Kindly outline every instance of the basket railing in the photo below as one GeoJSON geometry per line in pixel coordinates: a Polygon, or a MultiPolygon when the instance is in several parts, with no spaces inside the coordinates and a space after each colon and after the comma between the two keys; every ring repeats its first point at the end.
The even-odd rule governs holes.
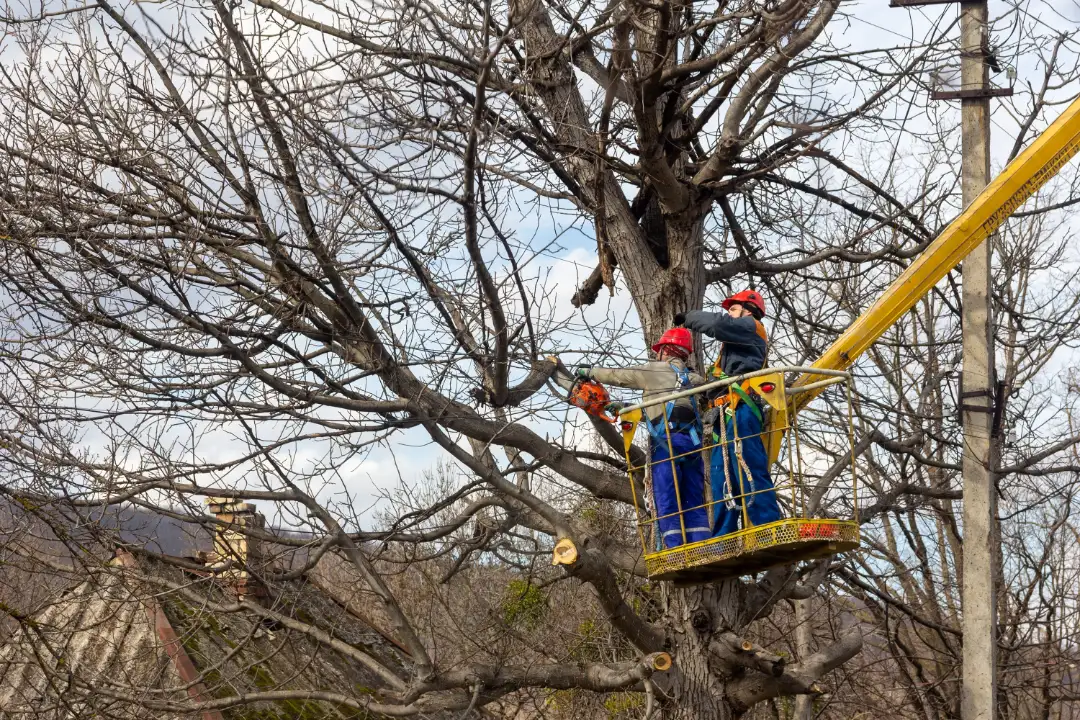
{"type": "MultiPolygon", "coordinates": [[[[794,366],[779,366],[708,382],[644,400],[620,410],[628,471],[637,513],[637,531],[646,557],[687,545],[712,542],[761,526],[753,521],[751,509],[759,502],[768,505],[767,494],[774,493],[781,519],[818,519],[819,509],[810,505],[811,495],[804,482],[806,472],[798,416],[789,398],[830,385],[845,385],[847,409],[843,445],[835,448],[837,455],[845,450],[850,457],[851,518],[857,520],[857,486],[852,409],[853,383],[849,372],[794,366]],[[633,463],[630,451],[639,425],[647,422],[647,415],[663,415],[669,401],[692,405],[703,422],[698,431],[701,441],[688,448],[686,437],[676,442],[670,425],[664,420],[662,441],[650,432],[646,463],[633,463]],[[728,408],[751,401],[761,409],[760,431],[738,436],[739,422],[729,422],[728,408]],[[770,481],[779,469],[781,478],[770,487],[754,487],[762,478],[755,478],[744,457],[749,445],[759,440],[764,451],[770,481]],[[674,491],[675,507],[660,513],[658,497],[655,485],[660,465],[661,482],[669,483],[664,492],[674,491]],[[786,388],[785,376],[810,370],[826,378],[802,386],[786,388]],[[737,511],[739,530],[720,534],[719,517],[726,517],[728,530],[733,520],[716,509],[722,502],[726,512],[737,511]],[[704,510],[708,523],[707,537],[702,538],[700,512],[704,510]],[[678,516],[678,527],[661,532],[661,525],[678,516]],[[637,498],[648,498],[649,507],[642,507],[637,498]],[[719,483],[716,474],[724,471],[724,484],[719,483]],[[693,532],[688,531],[687,519],[692,518],[693,532]],[[701,483],[700,489],[686,483],[701,483]],[[657,451],[656,443],[667,444],[657,451]],[[695,456],[701,459],[695,466],[695,456]]],[[[759,453],[757,467],[762,467],[759,453]]]]}

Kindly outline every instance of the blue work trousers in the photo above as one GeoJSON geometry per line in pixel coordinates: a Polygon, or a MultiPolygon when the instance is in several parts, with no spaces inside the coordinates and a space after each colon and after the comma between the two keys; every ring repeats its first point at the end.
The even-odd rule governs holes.
{"type": "Polygon", "coordinates": [[[711,536],[707,510],[704,506],[704,465],[701,455],[701,443],[694,440],[688,432],[674,432],[670,434],[671,447],[676,460],[668,460],[673,456],[669,451],[667,437],[660,435],[651,439],[651,459],[653,463],[651,470],[653,493],[660,534],[665,549],[684,545],[683,527],[685,523],[685,542],[690,543],[707,539],[711,536]],[[676,496],[676,481],[679,492],[676,496]]]}
{"type": "Polygon", "coordinates": [[[738,530],[742,514],[742,503],[746,503],[746,512],[751,526],[763,525],[780,519],[780,512],[770,475],[768,458],[761,435],[762,423],[745,401],[738,404],[734,417],[726,416],[726,434],[727,443],[723,448],[715,447],[712,452],[710,470],[714,515],[714,536],[727,535],[738,530]],[[722,498],[726,497],[724,464],[726,458],[731,487],[731,494],[734,498],[735,508],[729,508],[722,498]],[[741,442],[743,460],[750,473],[749,478],[736,458],[734,441],[736,429],[741,442]]]}

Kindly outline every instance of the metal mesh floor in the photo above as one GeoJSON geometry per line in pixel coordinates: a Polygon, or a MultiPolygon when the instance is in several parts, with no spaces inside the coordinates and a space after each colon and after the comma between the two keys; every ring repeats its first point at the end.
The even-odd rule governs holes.
{"type": "Polygon", "coordinates": [[[856,549],[859,544],[859,523],[849,520],[793,518],[743,530],[732,534],[644,555],[647,572],[651,579],[697,582],[751,574],[776,566],[825,556],[856,549]]]}

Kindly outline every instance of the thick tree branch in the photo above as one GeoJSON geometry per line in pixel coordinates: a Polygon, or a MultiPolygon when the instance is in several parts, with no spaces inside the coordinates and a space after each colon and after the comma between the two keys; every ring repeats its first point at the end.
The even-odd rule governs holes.
{"type": "MultiPolygon", "coordinates": [[[[591,305],[595,302],[604,283],[604,274],[602,265],[598,264],[592,271],[580,287],[574,294],[571,299],[571,304],[576,308],[591,305]]],[[[617,264],[617,260],[612,265],[613,268],[617,264]]]]}
{"type": "Polygon", "coordinates": [[[506,691],[532,687],[559,689],[581,689],[594,692],[609,692],[624,689],[638,689],[641,682],[647,679],[660,669],[667,667],[670,660],[665,652],[654,652],[645,655],[638,660],[618,663],[568,663],[528,666],[501,666],[477,665],[441,674],[436,682],[415,689],[419,693],[458,688],[467,688],[479,684],[486,690],[506,691]]]}
{"type": "Polygon", "coordinates": [[[746,668],[771,677],[780,677],[784,672],[787,661],[784,657],[771,652],[731,632],[725,632],[716,637],[709,645],[709,652],[720,661],[730,666],[746,668]]]}
{"type": "Polygon", "coordinates": [[[588,582],[596,591],[597,597],[609,620],[639,651],[646,653],[658,652],[664,645],[664,634],[661,630],[638,616],[624,600],[622,591],[608,561],[600,551],[588,544],[578,545],[578,561],[568,566],[568,572],[578,578],[588,582]]]}
{"type": "Polygon", "coordinates": [[[484,387],[478,387],[471,392],[473,398],[480,402],[497,407],[520,405],[542,388],[551,377],[555,371],[557,364],[555,360],[550,358],[542,360],[534,361],[528,375],[517,385],[509,388],[502,403],[497,404],[491,390],[484,387]]]}
{"type": "Polygon", "coordinates": [[[823,0],[819,6],[816,14],[804,28],[796,33],[752,73],[731,103],[725,116],[720,139],[707,162],[692,179],[695,184],[704,185],[716,181],[734,158],[750,129],[741,125],[758,90],[778,73],[782,72],[794,58],[809,46],[825,28],[839,4],[839,0],[823,0]]]}
{"type": "Polygon", "coordinates": [[[727,690],[727,695],[737,708],[746,709],[766,699],[783,695],[808,694],[818,692],[813,684],[826,674],[856,655],[862,648],[863,636],[860,628],[855,628],[841,637],[838,641],[798,663],[785,667],[781,675],[754,674],[733,680],[727,690]]]}

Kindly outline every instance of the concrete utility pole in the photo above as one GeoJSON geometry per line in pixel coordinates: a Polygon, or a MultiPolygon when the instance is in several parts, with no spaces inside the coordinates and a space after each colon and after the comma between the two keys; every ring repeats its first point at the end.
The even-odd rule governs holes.
{"type": "MultiPolygon", "coordinates": [[[[963,422],[963,568],[962,607],[963,613],[962,720],[994,720],[996,716],[996,610],[994,582],[996,502],[992,462],[992,432],[995,379],[991,305],[990,307],[992,236],[963,261],[963,360],[961,406],[963,422]]],[[[986,1],[961,3],[961,47],[962,195],[965,206],[972,202],[990,181],[990,168],[988,68],[988,11],[986,1]]]]}
{"type": "MultiPolygon", "coordinates": [[[[812,654],[812,611],[813,595],[809,598],[795,601],[795,644],[800,662],[812,654]]],[[[794,712],[792,720],[813,720],[814,716],[813,701],[813,695],[796,695],[794,712]]]]}

